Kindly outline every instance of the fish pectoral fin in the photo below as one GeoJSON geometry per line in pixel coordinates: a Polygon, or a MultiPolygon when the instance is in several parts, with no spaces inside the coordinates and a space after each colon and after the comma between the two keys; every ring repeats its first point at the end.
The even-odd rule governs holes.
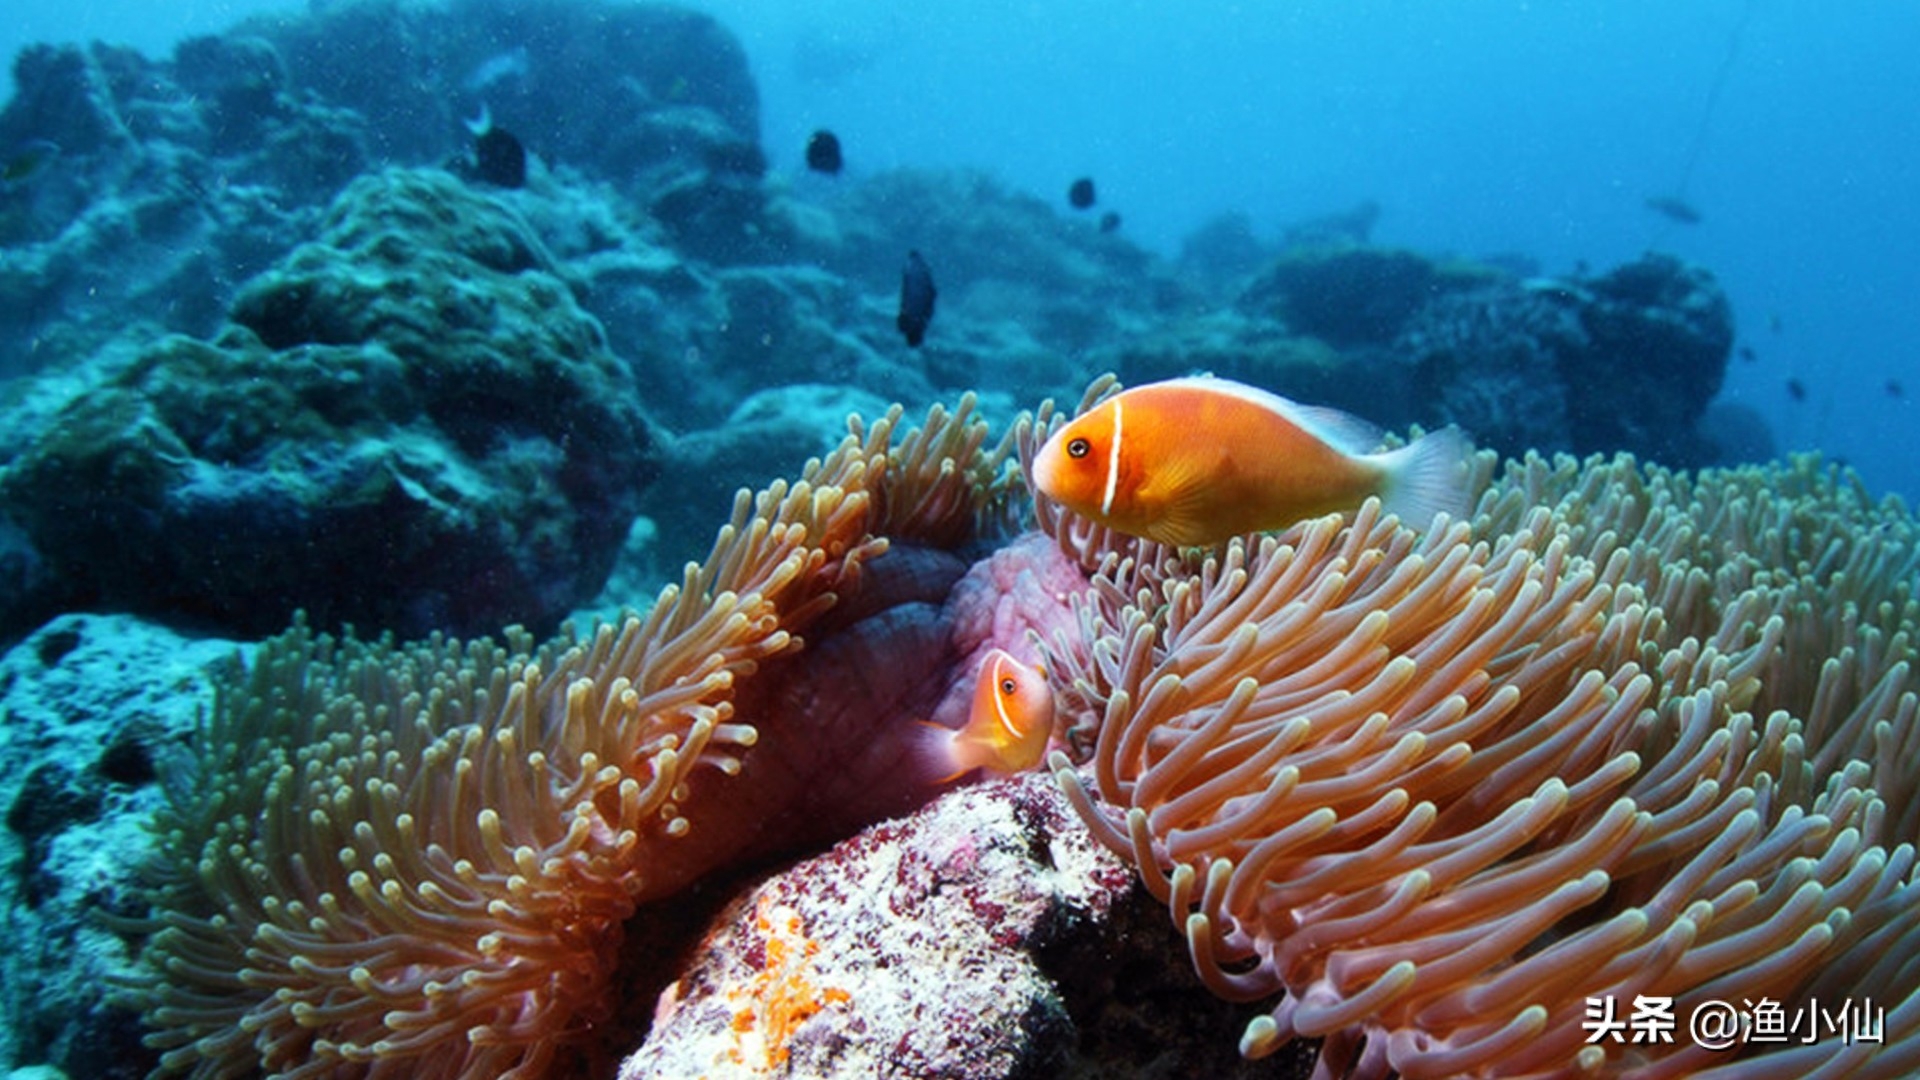
{"type": "Polygon", "coordinates": [[[1219,539],[1211,488],[1218,482],[1218,470],[1224,466],[1205,453],[1190,453],[1178,459],[1159,462],[1139,490],[1138,505],[1152,508],[1152,526],[1148,534],[1152,540],[1177,546],[1206,546],[1219,539]]]}
{"type": "Polygon", "coordinates": [[[1185,487],[1162,503],[1164,509],[1156,524],[1153,539],[1176,546],[1209,546],[1223,539],[1205,492],[1195,487],[1185,487]]]}

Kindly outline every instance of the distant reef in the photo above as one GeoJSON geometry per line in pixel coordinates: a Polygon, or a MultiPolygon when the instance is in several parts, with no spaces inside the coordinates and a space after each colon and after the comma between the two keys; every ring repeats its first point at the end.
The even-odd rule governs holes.
{"type": "Polygon", "coordinates": [[[632,582],[698,555],[736,489],[788,471],[829,442],[846,401],[924,403],[975,390],[998,417],[1048,396],[1069,397],[1103,369],[1130,383],[1205,370],[1357,413],[1389,429],[1454,423],[1501,453],[1624,451],[1679,467],[1725,460],[1722,446],[1753,447],[1751,425],[1703,424],[1731,349],[1733,313],[1709,271],[1655,254],[1603,273],[1551,279],[1495,262],[1377,247],[1368,238],[1382,208],[1367,202],[1263,242],[1232,218],[1209,226],[1169,261],[978,173],[904,169],[823,186],[768,174],[755,89],[738,42],[708,17],[661,5],[458,0],[447,4],[341,3],[184,42],[167,61],[108,46],[28,48],[15,62],[20,93],[0,113],[0,144],[60,148],[0,202],[0,371],[17,375],[0,412],[0,636],[15,637],[64,609],[122,609],[240,634],[263,633],[303,609],[322,625],[476,633],[515,621],[543,631],[600,596],[638,514],[648,525],[632,582]],[[906,250],[923,251],[941,292],[926,348],[905,349],[891,318],[906,250]],[[524,187],[494,187],[477,170],[468,122],[484,118],[530,155],[524,187]]]}

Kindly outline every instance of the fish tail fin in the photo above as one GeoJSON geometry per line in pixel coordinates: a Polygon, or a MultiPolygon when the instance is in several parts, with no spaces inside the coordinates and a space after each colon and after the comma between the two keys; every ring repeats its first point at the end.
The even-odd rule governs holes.
{"type": "Polygon", "coordinates": [[[931,720],[918,720],[913,747],[914,765],[918,772],[939,785],[952,783],[979,767],[980,762],[971,760],[958,738],[960,732],[931,720]]]}
{"type": "Polygon", "coordinates": [[[1473,447],[1460,428],[1449,426],[1424,435],[1405,446],[1378,456],[1386,476],[1380,492],[1384,512],[1398,516],[1402,523],[1423,531],[1442,512],[1460,521],[1470,509],[1468,485],[1473,447]]]}

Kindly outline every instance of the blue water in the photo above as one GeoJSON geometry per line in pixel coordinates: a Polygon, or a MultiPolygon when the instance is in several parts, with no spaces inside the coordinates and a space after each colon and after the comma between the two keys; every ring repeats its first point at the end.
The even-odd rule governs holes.
{"type": "MultiPolygon", "coordinates": [[[[1920,495],[1920,151],[1920,100],[1911,71],[1920,50],[1920,5],[1904,2],[1821,5],[1774,0],[1398,3],[1357,0],[1312,4],[1091,0],[907,3],[896,0],[705,0],[743,40],[762,93],[764,142],[777,170],[798,175],[806,134],[822,125],[840,132],[855,174],[911,164],[984,166],[1015,186],[1056,199],[1073,177],[1090,173],[1135,240],[1170,253],[1195,226],[1224,211],[1244,211],[1265,232],[1372,198],[1385,209],[1373,239],[1427,251],[1530,254],[1550,272],[1610,266],[1655,247],[1711,267],[1731,294],[1753,362],[1733,361],[1723,396],[1759,410],[1784,449],[1820,449],[1855,465],[1875,489],[1920,495]],[[1681,194],[1704,215],[1698,225],[1676,225],[1642,206],[1648,195],[1681,194]],[[1808,388],[1804,403],[1786,393],[1789,378],[1808,388]]],[[[219,30],[242,15],[302,5],[138,0],[86,3],[14,0],[0,30],[5,56],[28,41],[106,38],[162,55],[183,33],[219,30]]]]}

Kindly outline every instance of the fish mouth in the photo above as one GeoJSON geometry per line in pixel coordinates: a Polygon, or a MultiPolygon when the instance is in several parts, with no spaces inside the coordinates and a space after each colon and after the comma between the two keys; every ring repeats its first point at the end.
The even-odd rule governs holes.
{"type": "Polygon", "coordinates": [[[1030,468],[1030,480],[1036,495],[1043,494],[1059,502],[1054,493],[1057,489],[1059,455],[1056,446],[1049,442],[1035,457],[1030,468]]]}

